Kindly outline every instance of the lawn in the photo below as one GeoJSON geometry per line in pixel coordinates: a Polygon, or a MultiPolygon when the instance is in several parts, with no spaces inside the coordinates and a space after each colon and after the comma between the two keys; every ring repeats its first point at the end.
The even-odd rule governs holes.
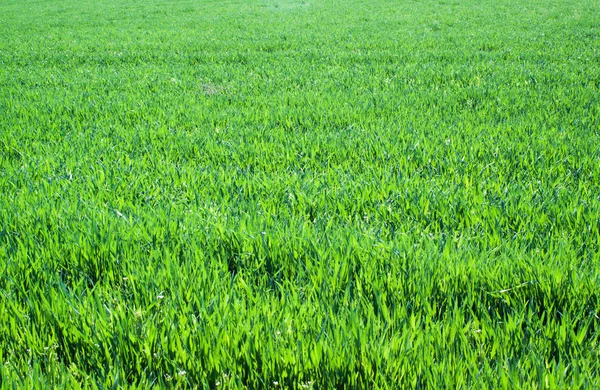
{"type": "Polygon", "coordinates": [[[600,388],[600,8],[594,0],[368,0],[177,0],[0,0],[0,388],[37,388],[397,388],[600,388]]]}

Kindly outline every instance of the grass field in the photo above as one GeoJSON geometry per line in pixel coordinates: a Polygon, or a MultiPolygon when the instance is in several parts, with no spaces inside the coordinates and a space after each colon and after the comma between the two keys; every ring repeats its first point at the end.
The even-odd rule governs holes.
{"type": "Polygon", "coordinates": [[[595,0],[395,0],[232,0],[228,1],[0,0],[0,388],[151,388],[472,388],[600,388],[600,8],[595,0]]]}

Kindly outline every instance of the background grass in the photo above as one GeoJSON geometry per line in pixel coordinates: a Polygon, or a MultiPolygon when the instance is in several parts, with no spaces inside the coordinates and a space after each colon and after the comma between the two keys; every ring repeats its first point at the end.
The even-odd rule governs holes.
{"type": "Polygon", "coordinates": [[[600,98],[600,11],[595,1],[407,1],[259,0],[237,1],[1,1],[0,6],[0,265],[0,376],[2,387],[133,387],[446,388],[591,388],[600,386],[600,98]]]}

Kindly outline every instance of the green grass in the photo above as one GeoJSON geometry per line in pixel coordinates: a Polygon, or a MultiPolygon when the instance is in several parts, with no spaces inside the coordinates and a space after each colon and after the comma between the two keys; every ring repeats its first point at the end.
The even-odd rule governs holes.
{"type": "Polygon", "coordinates": [[[593,0],[337,1],[332,0],[158,1],[3,0],[0,5],[0,387],[35,388],[192,387],[209,388],[599,388],[600,379],[600,9],[593,0]]]}

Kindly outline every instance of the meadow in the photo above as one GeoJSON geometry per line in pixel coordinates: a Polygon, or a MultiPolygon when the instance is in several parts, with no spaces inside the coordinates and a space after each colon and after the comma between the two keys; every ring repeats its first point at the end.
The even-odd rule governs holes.
{"type": "Polygon", "coordinates": [[[600,388],[600,8],[594,0],[220,0],[54,0],[1,0],[0,9],[0,388],[374,388],[470,388],[493,389],[600,388]]]}

